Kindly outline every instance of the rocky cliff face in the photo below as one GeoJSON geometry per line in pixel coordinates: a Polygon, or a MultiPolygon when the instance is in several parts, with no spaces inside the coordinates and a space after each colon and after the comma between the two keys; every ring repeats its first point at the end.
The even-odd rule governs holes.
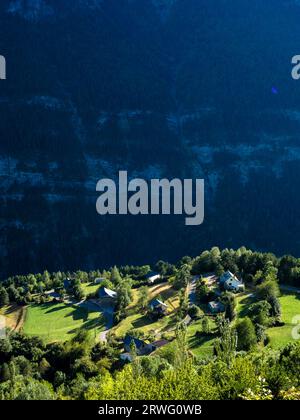
{"type": "Polygon", "coordinates": [[[171,259],[217,244],[223,247],[244,245],[297,254],[300,228],[298,190],[300,150],[299,142],[300,112],[299,98],[300,84],[291,79],[291,57],[299,52],[299,31],[297,19],[300,9],[296,2],[271,0],[262,1],[188,0],[76,0],[69,2],[58,0],[2,0],[0,7],[0,51],[7,59],[7,81],[0,81],[0,181],[1,189],[0,226],[0,266],[3,274],[41,270],[88,268],[111,264],[152,262],[160,258],[171,259]],[[118,170],[127,170],[132,177],[204,177],[206,182],[206,216],[204,226],[185,228],[182,217],[99,217],[95,210],[97,180],[103,177],[116,177],[118,170]]]}

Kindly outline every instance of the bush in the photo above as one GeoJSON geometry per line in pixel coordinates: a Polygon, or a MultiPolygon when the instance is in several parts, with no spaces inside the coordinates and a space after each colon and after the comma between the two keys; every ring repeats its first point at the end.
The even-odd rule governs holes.
{"type": "Polygon", "coordinates": [[[196,305],[192,305],[188,310],[188,316],[189,314],[191,318],[198,318],[200,315],[200,310],[198,306],[196,305]]]}

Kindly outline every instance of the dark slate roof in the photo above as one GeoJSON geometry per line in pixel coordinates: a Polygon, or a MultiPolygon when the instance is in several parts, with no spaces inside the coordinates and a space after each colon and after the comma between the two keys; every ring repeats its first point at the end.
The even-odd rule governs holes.
{"type": "Polygon", "coordinates": [[[158,340],[152,343],[152,347],[153,346],[157,348],[163,347],[164,346],[170,343],[168,342],[170,341],[163,339],[159,340],[158,340]]]}
{"type": "Polygon", "coordinates": [[[155,299],[150,302],[150,306],[155,308],[161,306],[167,307],[167,305],[158,299],[155,299]]]}
{"type": "Polygon", "coordinates": [[[67,289],[71,287],[71,283],[70,279],[66,279],[63,281],[63,285],[65,289],[67,289]]]}

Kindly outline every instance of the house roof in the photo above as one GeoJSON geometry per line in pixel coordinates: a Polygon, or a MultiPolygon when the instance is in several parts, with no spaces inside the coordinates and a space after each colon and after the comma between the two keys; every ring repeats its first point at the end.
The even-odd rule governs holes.
{"type": "Polygon", "coordinates": [[[99,289],[98,296],[101,298],[109,297],[110,298],[116,298],[117,296],[117,292],[116,292],[104,287],[102,287],[99,289]]]}
{"type": "Polygon", "coordinates": [[[227,281],[231,279],[236,279],[236,277],[232,272],[228,270],[229,271],[227,271],[220,277],[220,281],[223,282],[227,281]]]}
{"type": "Polygon", "coordinates": [[[131,336],[127,335],[124,340],[124,345],[129,346],[131,345],[131,342],[134,342],[135,345],[137,349],[138,349],[148,344],[144,342],[144,341],[137,338],[135,338],[131,336]]]}
{"type": "Polygon", "coordinates": [[[158,299],[155,299],[150,302],[150,306],[155,308],[158,307],[162,306],[166,308],[167,308],[167,305],[158,299]]]}
{"type": "Polygon", "coordinates": [[[185,325],[189,325],[190,324],[192,320],[191,316],[187,314],[183,321],[183,322],[185,325]]]}

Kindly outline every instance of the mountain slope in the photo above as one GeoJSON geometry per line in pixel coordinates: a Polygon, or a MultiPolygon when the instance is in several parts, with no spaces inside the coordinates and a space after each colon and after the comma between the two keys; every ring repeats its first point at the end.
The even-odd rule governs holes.
{"type": "Polygon", "coordinates": [[[291,79],[291,57],[298,53],[300,35],[297,18],[300,8],[297,2],[273,0],[260,1],[190,0],[73,0],[71,4],[57,0],[3,0],[0,6],[0,51],[7,59],[8,79],[0,84],[0,182],[2,191],[0,213],[0,257],[2,274],[30,271],[84,268],[128,262],[136,263],[151,262],[162,256],[171,260],[219,242],[223,247],[243,245],[297,254],[300,229],[298,187],[300,150],[298,138],[300,119],[298,99],[299,84],[291,79]],[[152,177],[204,177],[206,182],[206,214],[204,226],[186,229],[183,217],[99,217],[95,210],[97,180],[103,177],[116,177],[118,170],[128,170],[130,176],[152,177]]]}

